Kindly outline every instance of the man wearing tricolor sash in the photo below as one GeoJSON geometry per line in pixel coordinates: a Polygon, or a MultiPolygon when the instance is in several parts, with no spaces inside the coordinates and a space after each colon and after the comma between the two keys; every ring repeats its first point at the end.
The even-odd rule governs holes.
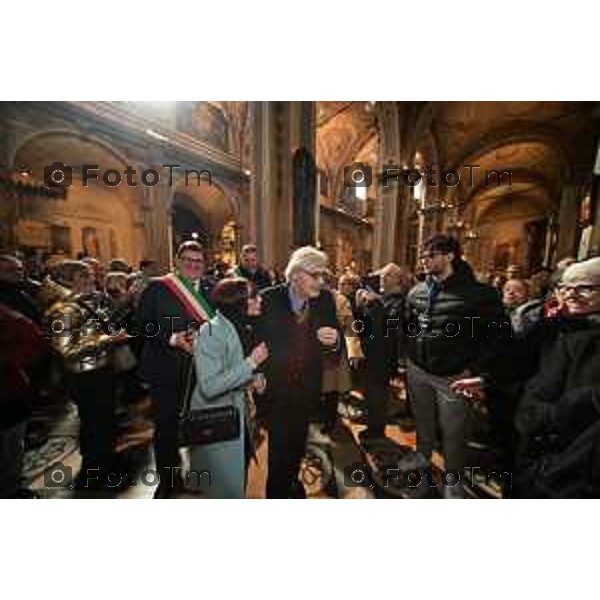
{"type": "Polygon", "coordinates": [[[199,325],[213,317],[214,311],[207,298],[209,290],[202,279],[205,271],[205,259],[202,247],[195,240],[182,243],[176,252],[176,267],[173,273],[153,279],[142,295],[139,308],[140,335],[143,339],[140,373],[145,382],[149,384],[154,411],[155,427],[154,447],[157,470],[160,476],[160,482],[154,497],[167,497],[172,489],[176,490],[182,486],[178,442],[178,418],[188,375],[192,365],[192,348],[195,331],[199,325]]]}

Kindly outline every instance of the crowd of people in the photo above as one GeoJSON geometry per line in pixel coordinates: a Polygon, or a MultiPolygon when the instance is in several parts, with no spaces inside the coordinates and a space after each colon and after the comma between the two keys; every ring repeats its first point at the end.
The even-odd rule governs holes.
{"type": "MultiPolygon", "coordinates": [[[[154,497],[170,497],[190,487],[206,498],[244,498],[249,464],[256,456],[257,431],[266,430],[268,443],[266,498],[304,498],[306,493],[298,476],[306,445],[309,423],[316,417],[327,435],[337,423],[339,401],[352,390],[361,389],[368,419],[359,439],[367,452],[386,439],[392,380],[403,378],[407,394],[406,411],[414,417],[417,439],[411,462],[419,469],[430,469],[436,450],[443,458],[444,469],[459,474],[471,466],[468,448],[474,430],[483,423],[499,470],[512,473],[503,490],[503,497],[600,497],[600,258],[561,260],[554,271],[542,269],[526,280],[516,264],[496,276],[476,274],[463,257],[459,241],[441,233],[424,242],[416,275],[393,263],[362,276],[350,270],[337,274],[329,271],[327,254],[309,245],[292,252],[282,278],[261,267],[256,246],[244,246],[237,266],[207,265],[205,250],[195,241],[186,241],[177,249],[173,271],[160,277],[154,262],[144,260],[136,271],[125,260],[113,259],[106,270],[97,259],[62,260],[34,279],[17,255],[0,255],[0,323],[2,386],[0,390],[0,497],[32,497],[21,481],[24,436],[31,409],[42,396],[60,389],[78,408],[82,465],[74,485],[81,490],[110,488],[127,479],[114,477],[126,468],[115,453],[115,415],[120,405],[149,395],[153,405],[155,463],[160,479],[154,497]],[[181,461],[182,419],[195,416],[196,437],[210,430],[210,439],[190,443],[190,475],[184,479],[181,461]]],[[[465,498],[461,484],[443,487],[443,498],[465,498]]]]}

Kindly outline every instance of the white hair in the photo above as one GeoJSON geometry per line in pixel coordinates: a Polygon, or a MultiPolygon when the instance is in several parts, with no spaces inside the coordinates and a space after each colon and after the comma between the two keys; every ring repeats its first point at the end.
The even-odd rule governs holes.
{"type": "Polygon", "coordinates": [[[326,268],[328,263],[328,258],[325,253],[311,246],[304,246],[294,251],[290,257],[284,273],[286,281],[289,282],[292,276],[295,272],[300,270],[311,271],[322,270],[326,268]]]}
{"type": "Polygon", "coordinates": [[[594,257],[568,266],[562,274],[561,281],[566,281],[576,279],[583,279],[583,278],[596,280],[600,280],[600,257],[594,257]]]}

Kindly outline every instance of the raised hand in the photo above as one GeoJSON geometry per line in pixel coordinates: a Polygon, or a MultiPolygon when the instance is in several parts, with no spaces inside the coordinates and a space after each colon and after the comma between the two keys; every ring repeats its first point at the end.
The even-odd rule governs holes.
{"type": "Polygon", "coordinates": [[[269,355],[268,349],[266,343],[262,342],[253,349],[249,357],[252,362],[256,367],[263,363],[267,359],[269,355]]]}

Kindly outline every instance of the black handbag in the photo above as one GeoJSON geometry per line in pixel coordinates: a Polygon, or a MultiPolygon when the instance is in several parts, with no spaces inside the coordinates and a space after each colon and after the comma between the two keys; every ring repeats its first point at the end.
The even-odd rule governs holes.
{"type": "Polygon", "coordinates": [[[205,445],[238,439],[241,433],[241,422],[239,410],[235,405],[230,404],[191,410],[190,405],[196,381],[194,361],[192,361],[188,375],[183,405],[179,420],[179,446],[194,446],[205,445]]]}

